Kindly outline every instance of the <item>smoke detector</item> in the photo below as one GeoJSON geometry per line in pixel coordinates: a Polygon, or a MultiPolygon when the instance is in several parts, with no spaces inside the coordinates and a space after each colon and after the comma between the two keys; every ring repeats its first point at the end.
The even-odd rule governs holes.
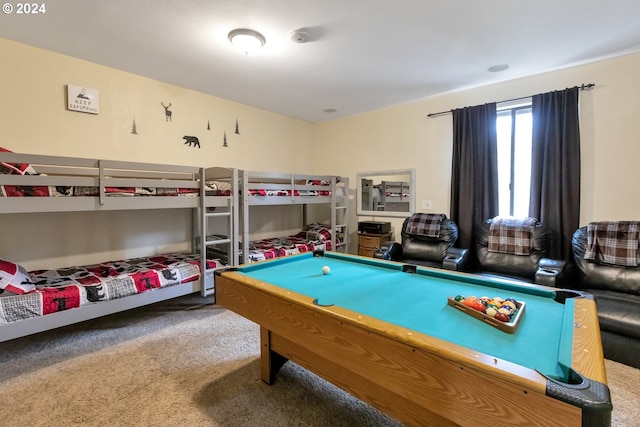
{"type": "Polygon", "coordinates": [[[311,41],[311,35],[307,31],[301,30],[295,30],[290,33],[289,36],[291,40],[292,41],[296,43],[305,43],[311,41]]]}

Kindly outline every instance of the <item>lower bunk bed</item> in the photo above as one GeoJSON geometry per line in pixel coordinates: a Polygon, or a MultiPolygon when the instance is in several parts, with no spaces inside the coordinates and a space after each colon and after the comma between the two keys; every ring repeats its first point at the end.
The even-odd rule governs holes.
{"type": "MultiPolygon", "coordinates": [[[[0,326],[0,342],[6,341],[126,310],[201,291],[203,285],[200,254],[169,253],[155,256],[50,270],[26,271],[21,265],[0,258],[0,326]]],[[[207,258],[207,270],[225,266],[220,260],[207,258]]]]}
{"type": "MultiPolygon", "coordinates": [[[[333,249],[333,243],[332,234],[330,230],[330,225],[320,224],[312,224],[305,227],[299,232],[293,235],[267,238],[249,241],[246,257],[242,258],[248,263],[308,252],[312,252],[316,250],[329,251],[333,249]]],[[[340,243],[340,237],[336,240],[340,243]]]]}
{"type": "MultiPolygon", "coordinates": [[[[265,260],[308,252],[312,252],[316,250],[330,251],[335,249],[333,242],[337,242],[338,245],[342,245],[343,239],[338,231],[334,240],[329,224],[319,224],[318,223],[305,226],[301,231],[291,235],[264,238],[249,241],[244,250],[241,242],[237,254],[243,263],[252,263],[265,260]]],[[[212,245],[207,248],[207,257],[219,259],[223,262],[227,264],[228,253],[212,245]]],[[[208,235],[207,240],[211,242],[218,240],[228,239],[226,235],[208,235]]]]}

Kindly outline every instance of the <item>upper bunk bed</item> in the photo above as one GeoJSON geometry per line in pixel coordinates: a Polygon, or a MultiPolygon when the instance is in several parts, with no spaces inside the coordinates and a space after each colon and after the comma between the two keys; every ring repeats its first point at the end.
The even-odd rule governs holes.
{"type": "Polygon", "coordinates": [[[378,202],[375,210],[382,211],[405,211],[409,212],[409,206],[411,198],[411,191],[409,182],[397,181],[386,181],[384,180],[376,187],[379,194],[378,198],[378,202]]]}
{"type": "Polygon", "coordinates": [[[0,253],[0,262],[10,270],[0,271],[0,285],[18,277],[31,284],[23,288],[1,286],[0,293],[0,342],[17,337],[196,292],[206,297],[215,293],[213,273],[216,268],[238,264],[237,240],[238,230],[238,192],[235,188],[239,180],[238,169],[213,167],[207,168],[120,161],[11,153],[0,148],[0,214],[129,210],[188,209],[192,210],[191,249],[189,254],[153,254],[149,257],[128,262],[120,260],[88,266],[65,267],[57,270],[27,272],[10,259],[11,253],[0,253]],[[43,317],[43,295],[52,289],[60,290],[60,286],[76,286],[81,291],[74,297],[80,301],[73,310],[60,310],[43,317]],[[139,274],[153,270],[158,270],[157,286],[128,285],[129,291],[108,291],[118,272],[139,274]],[[207,257],[208,247],[229,247],[224,258],[212,259],[207,257]],[[207,235],[212,223],[225,230],[224,235],[212,240],[199,238],[207,235]],[[98,280],[101,287],[100,298],[92,298],[93,280],[98,280]],[[4,314],[19,313],[14,317],[21,320],[8,323],[13,318],[4,314]],[[95,275],[98,279],[87,279],[88,275],[95,275]],[[29,300],[23,308],[23,300],[29,300]]]}
{"type": "Polygon", "coordinates": [[[240,203],[242,207],[241,222],[241,262],[245,263],[317,249],[346,251],[348,247],[348,205],[349,181],[347,177],[327,175],[315,175],[241,170],[239,189],[241,193],[240,203]],[[300,232],[293,236],[276,237],[271,239],[251,240],[249,226],[252,206],[273,206],[276,205],[298,205],[302,207],[302,220],[305,227],[300,232]],[[326,205],[330,210],[330,217],[327,224],[309,224],[307,210],[308,205],[326,205]]]}
{"type": "Polygon", "coordinates": [[[101,210],[162,209],[226,206],[231,192],[207,185],[209,180],[230,181],[233,170],[224,168],[204,168],[146,163],[11,153],[0,151],[0,196],[9,198],[0,208],[0,213],[92,211],[101,210]],[[200,194],[205,194],[205,198],[199,198],[200,194]]]}

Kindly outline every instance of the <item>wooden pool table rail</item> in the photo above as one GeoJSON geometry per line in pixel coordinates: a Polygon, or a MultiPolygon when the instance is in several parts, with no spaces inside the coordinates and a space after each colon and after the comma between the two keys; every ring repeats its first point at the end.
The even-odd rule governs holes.
{"type": "MultiPolygon", "coordinates": [[[[546,395],[547,379],[536,371],[453,344],[335,306],[321,307],[314,305],[312,298],[230,271],[216,276],[216,295],[219,304],[261,325],[262,379],[269,384],[280,365],[289,359],[317,374],[373,406],[409,425],[505,425],[554,425],[561,419],[565,425],[582,426],[581,409],[546,395]]],[[[584,335],[580,338],[589,349],[579,354],[574,362],[597,380],[607,380],[602,367],[596,362],[590,362],[589,351],[596,338],[588,333],[592,321],[586,315],[583,323],[584,335]]]]}

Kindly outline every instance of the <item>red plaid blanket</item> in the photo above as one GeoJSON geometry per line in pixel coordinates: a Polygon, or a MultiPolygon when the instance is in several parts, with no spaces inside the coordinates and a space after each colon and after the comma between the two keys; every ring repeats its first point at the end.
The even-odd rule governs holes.
{"type": "Polygon", "coordinates": [[[491,221],[488,243],[488,250],[494,252],[521,255],[530,255],[533,232],[537,222],[535,218],[496,217],[491,221]]]}
{"type": "Polygon", "coordinates": [[[408,234],[419,235],[424,235],[437,238],[440,233],[441,222],[447,217],[443,214],[434,214],[416,213],[412,215],[407,223],[406,231],[408,234]]]}
{"type": "Polygon", "coordinates": [[[640,222],[632,221],[605,221],[603,222],[593,222],[588,224],[587,229],[587,248],[585,252],[585,259],[601,263],[609,264],[628,267],[638,267],[638,240],[640,233],[640,222]]]}

